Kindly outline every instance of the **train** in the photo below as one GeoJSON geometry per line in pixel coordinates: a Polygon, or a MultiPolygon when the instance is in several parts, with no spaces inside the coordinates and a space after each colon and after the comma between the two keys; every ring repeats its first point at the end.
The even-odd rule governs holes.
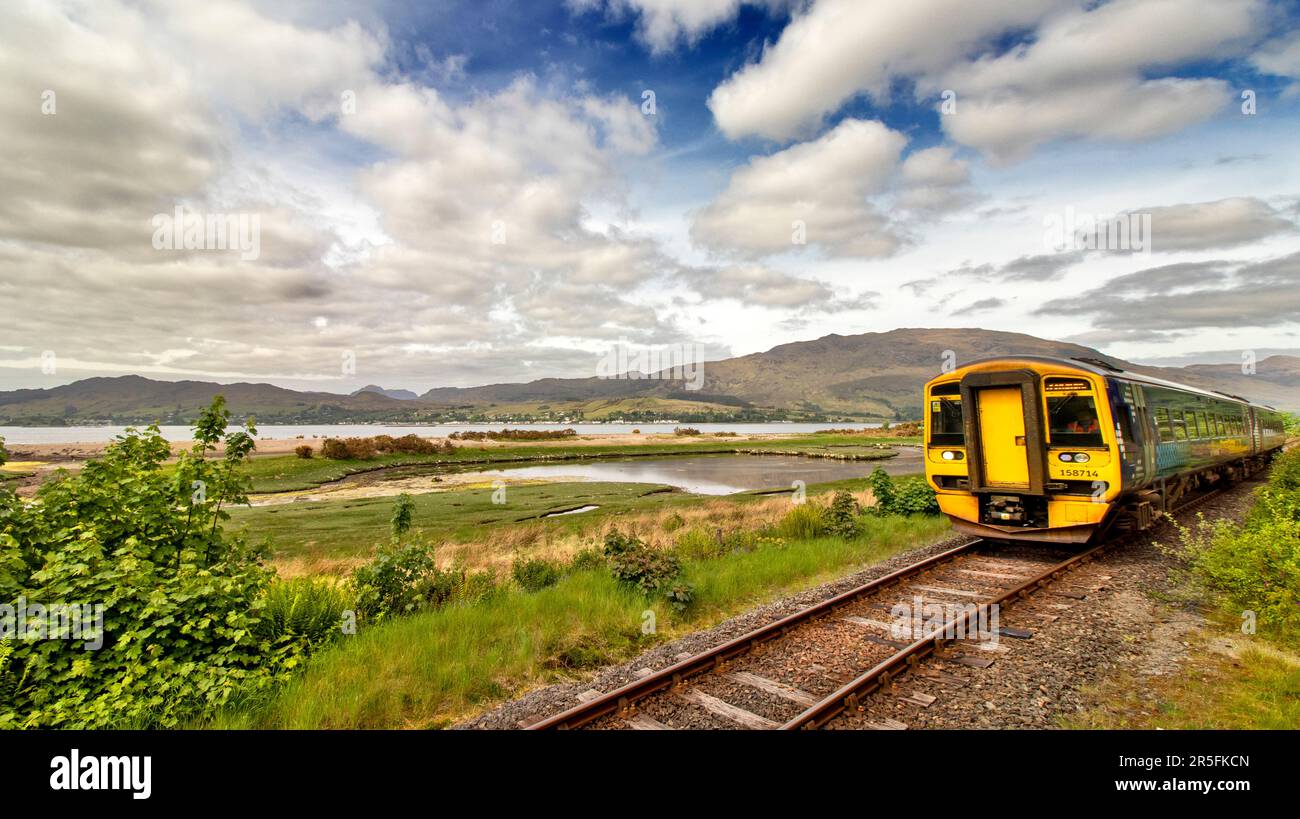
{"type": "Polygon", "coordinates": [[[1205,390],[1122,369],[1102,359],[1018,356],[983,359],[938,375],[924,386],[923,443],[926,480],[937,495],[939,507],[958,531],[996,541],[1023,541],[1059,544],[1091,544],[1118,533],[1145,530],[1203,486],[1238,480],[1265,468],[1285,443],[1284,413],[1235,395],[1205,390]]]}

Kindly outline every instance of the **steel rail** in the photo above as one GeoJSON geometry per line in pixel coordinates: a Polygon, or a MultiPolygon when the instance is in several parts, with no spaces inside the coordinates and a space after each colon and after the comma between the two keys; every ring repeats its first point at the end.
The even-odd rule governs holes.
{"type": "MultiPolygon", "coordinates": [[[[989,542],[985,539],[976,539],[890,573],[687,658],[675,664],[530,725],[525,730],[576,729],[608,714],[620,712],[635,702],[712,669],[771,640],[786,634],[802,623],[816,620],[843,606],[887,588],[903,580],[980,549],[989,542]]],[[[963,633],[973,612],[969,610],[943,626],[935,636],[918,639],[779,727],[783,730],[821,727],[847,708],[855,707],[862,697],[873,692],[956,638],[942,636],[951,633],[963,633]]],[[[975,610],[1022,599],[1074,568],[1150,529],[1121,536],[1093,547],[1051,567],[995,598],[978,603],[975,610]]],[[[1217,488],[1191,499],[1165,514],[1165,519],[1190,509],[1222,491],[1217,488]]]]}
{"type": "Polygon", "coordinates": [[[579,727],[603,716],[621,710],[637,700],[679,683],[686,678],[709,670],[774,638],[782,636],[800,624],[830,613],[843,606],[893,585],[905,579],[975,551],[987,541],[976,539],[907,566],[794,613],[595,698],[528,726],[526,730],[547,730],[579,727]]]}
{"type": "Polygon", "coordinates": [[[992,599],[980,602],[939,627],[933,636],[922,638],[905,647],[782,725],[780,730],[809,729],[821,727],[843,711],[856,707],[861,698],[888,684],[893,677],[906,671],[929,654],[942,651],[945,645],[958,639],[950,635],[965,634],[973,616],[991,606],[999,606],[1010,601],[1017,601],[1055,580],[1068,571],[1091,560],[1114,543],[1106,543],[1094,547],[1051,567],[992,599]]]}
{"type": "MultiPolygon", "coordinates": [[[[974,611],[966,609],[929,636],[915,641],[780,726],[780,730],[811,729],[820,728],[844,711],[856,707],[862,698],[889,684],[893,678],[909,670],[922,659],[943,649],[958,638],[950,635],[966,634],[972,617],[988,607],[1017,602],[1060,578],[1064,574],[1092,560],[1106,550],[1118,547],[1140,533],[1130,533],[1093,547],[1044,571],[994,598],[975,604],[974,611]]],[[[1219,494],[1222,490],[1216,487],[1183,503],[1167,515],[1184,512],[1219,494]]]]}

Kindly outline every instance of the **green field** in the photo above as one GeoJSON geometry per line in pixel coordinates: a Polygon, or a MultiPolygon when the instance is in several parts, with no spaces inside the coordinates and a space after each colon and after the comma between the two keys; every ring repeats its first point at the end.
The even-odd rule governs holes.
{"type": "Polygon", "coordinates": [[[539,593],[509,591],[480,604],[448,606],[375,625],[312,659],[303,673],[270,701],[247,703],[218,715],[212,727],[325,728],[440,728],[539,685],[578,677],[599,666],[631,657],[656,643],[710,625],[747,608],[839,576],[943,535],[949,524],[939,517],[864,517],[864,533],[850,541],[828,536],[685,563],[684,578],[696,587],[696,601],[687,617],[676,615],[660,601],[652,602],[614,581],[606,571],[578,571],[539,593]],[[642,635],[643,613],[648,609],[656,611],[657,633],[642,635]]]}
{"type": "MultiPolygon", "coordinates": [[[[877,438],[858,435],[809,434],[761,441],[734,441],[721,437],[714,440],[685,442],[668,441],[633,445],[586,445],[579,443],[533,444],[487,447],[467,443],[450,454],[427,455],[385,454],[369,460],[330,460],[321,458],[301,459],[291,455],[256,457],[245,468],[256,494],[310,489],[352,475],[393,466],[426,465],[453,467],[517,462],[688,454],[726,454],[750,452],[770,452],[786,454],[832,454],[861,457],[888,457],[887,450],[869,446],[873,443],[890,444],[919,443],[917,438],[877,438]]],[[[320,441],[303,441],[318,448],[320,441]]]]}

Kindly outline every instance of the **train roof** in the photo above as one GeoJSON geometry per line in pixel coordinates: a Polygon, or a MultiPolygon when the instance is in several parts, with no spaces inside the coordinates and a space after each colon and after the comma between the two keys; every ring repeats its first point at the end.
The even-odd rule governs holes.
{"type": "Polygon", "coordinates": [[[1167,380],[1137,372],[1123,369],[1104,360],[1095,358],[1066,358],[1032,355],[1005,355],[980,359],[966,364],[961,368],[1004,360],[1015,360],[1069,367],[1105,377],[1122,377],[1129,381],[1172,389],[1218,400],[1225,400],[1277,413],[1275,408],[1266,405],[1254,403],[1240,396],[1200,388],[1167,380]]]}

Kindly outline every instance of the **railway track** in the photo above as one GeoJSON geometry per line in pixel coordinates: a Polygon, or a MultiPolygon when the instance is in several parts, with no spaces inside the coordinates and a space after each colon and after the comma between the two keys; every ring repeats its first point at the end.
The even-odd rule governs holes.
{"type": "MultiPolygon", "coordinates": [[[[905,567],[764,626],[527,726],[529,730],[719,728],[794,730],[821,728],[882,687],[891,685],[933,653],[958,664],[986,669],[1005,648],[1001,640],[1030,637],[1031,631],[999,626],[1000,613],[1010,607],[1049,623],[1071,606],[1062,600],[1081,597],[1087,592],[1070,586],[1070,573],[1130,539],[1128,534],[1078,553],[974,540],[905,567]]],[[[1180,505],[1173,513],[1182,513],[1219,493],[1213,489],[1180,505]]],[[[912,693],[913,704],[924,707],[934,701],[926,694],[912,693]]],[[[870,727],[887,729],[906,726],[888,721],[870,727]]]]}

